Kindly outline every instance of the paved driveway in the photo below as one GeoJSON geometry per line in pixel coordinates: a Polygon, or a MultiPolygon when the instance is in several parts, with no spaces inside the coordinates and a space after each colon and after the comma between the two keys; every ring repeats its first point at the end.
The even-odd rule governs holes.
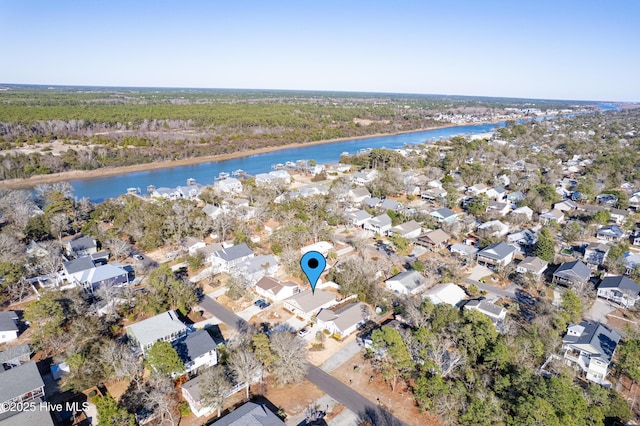
{"type": "Polygon", "coordinates": [[[607,321],[607,315],[612,312],[618,309],[618,306],[604,299],[598,298],[589,310],[585,315],[586,318],[591,320],[600,322],[606,325],[607,321]]]}

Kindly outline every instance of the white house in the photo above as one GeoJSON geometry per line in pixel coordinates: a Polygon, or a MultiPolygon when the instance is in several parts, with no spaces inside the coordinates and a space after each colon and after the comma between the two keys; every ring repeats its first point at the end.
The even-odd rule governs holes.
{"type": "Polygon", "coordinates": [[[390,217],[385,213],[370,219],[364,223],[364,229],[368,230],[380,235],[386,235],[387,231],[391,229],[392,225],[392,221],[390,217]]]}
{"type": "Polygon", "coordinates": [[[388,231],[389,235],[396,234],[401,236],[407,239],[414,239],[420,236],[422,229],[421,225],[414,220],[410,221],[393,227],[388,231]]]}
{"type": "Polygon", "coordinates": [[[414,270],[402,272],[386,280],[385,283],[386,288],[399,294],[408,295],[413,295],[418,293],[423,290],[426,282],[424,277],[418,272],[414,270]]]}
{"type": "Polygon", "coordinates": [[[336,298],[334,294],[328,291],[321,290],[317,290],[313,294],[311,290],[306,290],[284,300],[284,308],[304,319],[309,320],[322,309],[326,309],[332,306],[336,303],[336,298]]]}
{"type": "Polygon", "coordinates": [[[626,276],[607,276],[601,281],[597,291],[597,296],[616,302],[628,308],[635,306],[640,298],[640,285],[626,276]]]}
{"type": "Polygon", "coordinates": [[[242,192],[243,188],[241,181],[236,178],[228,177],[229,178],[222,179],[217,181],[214,186],[218,192],[227,194],[230,193],[238,194],[242,192]]]}
{"type": "Polygon", "coordinates": [[[446,303],[452,306],[456,306],[460,301],[466,298],[466,293],[462,288],[452,283],[443,283],[435,286],[425,292],[423,297],[429,298],[434,305],[437,305],[441,303],[446,303]]]}
{"type": "Polygon", "coordinates": [[[549,263],[535,256],[528,256],[522,261],[518,264],[516,268],[516,272],[523,274],[530,273],[536,277],[540,277],[547,268],[549,263]]]}
{"type": "Polygon", "coordinates": [[[155,343],[161,341],[172,342],[186,335],[189,329],[179,320],[175,311],[171,310],[125,327],[126,333],[130,340],[136,344],[144,353],[155,343]]]}
{"type": "Polygon", "coordinates": [[[355,227],[364,227],[365,223],[367,223],[372,217],[367,211],[363,210],[358,210],[347,215],[350,224],[355,227]]]}
{"type": "Polygon", "coordinates": [[[516,249],[512,246],[502,242],[501,242],[490,245],[476,253],[477,262],[481,265],[491,268],[501,268],[509,264],[513,259],[516,249]]]}
{"type": "Polygon", "coordinates": [[[211,257],[212,268],[216,273],[224,272],[228,272],[237,265],[250,258],[254,257],[255,255],[251,249],[244,243],[236,245],[216,251],[211,257]]]}
{"type": "Polygon", "coordinates": [[[506,318],[506,309],[486,300],[470,300],[464,305],[465,309],[476,310],[487,316],[495,325],[506,318]]]}
{"type": "Polygon", "coordinates": [[[290,282],[281,282],[272,277],[264,276],[256,283],[255,290],[258,295],[273,301],[280,301],[290,297],[299,292],[299,287],[296,283],[290,282]]]}
{"type": "Polygon", "coordinates": [[[573,365],[582,370],[588,380],[601,384],[609,384],[606,380],[607,371],[621,336],[615,331],[599,323],[587,321],[583,321],[579,325],[575,324],[569,324],[566,336],[562,339],[565,363],[569,365],[573,365]]]}
{"type": "Polygon", "coordinates": [[[481,194],[486,194],[489,188],[484,184],[480,183],[470,187],[467,189],[467,193],[472,196],[477,196],[481,194]]]}
{"type": "Polygon", "coordinates": [[[277,273],[279,266],[278,262],[275,256],[271,254],[267,255],[262,255],[248,258],[235,266],[234,268],[234,273],[238,274],[251,283],[255,283],[263,277],[266,276],[272,276],[277,273]]]}
{"type": "Polygon", "coordinates": [[[316,251],[320,253],[325,257],[327,257],[330,251],[333,250],[333,244],[326,241],[319,241],[319,242],[303,247],[300,250],[301,254],[303,255],[310,251],[316,251]]]}
{"type": "Polygon", "coordinates": [[[479,225],[477,229],[481,231],[485,230],[491,233],[491,235],[499,238],[507,235],[509,231],[509,226],[506,224],[498,220],[492,220],[479,225]]]}
{"type": "Polygon", "coordinates": [[[217,364],[217,354],[216,349],[217,345],[209,333],[205,330],[199,330],[173,342],[172,345],[184,364],[186,373],[190,374],[200,368],[205,367],[210,367],[217,364]]]}
{"type": "Polygon", "coordinates": [[[521,215],[527,220],[531,221],[533,216],[533,210],[527,206],[523,206],[517,208],[510,213],[512,216],[516,216],[521,215]]]}
{"type": "Polygon", "coordinates": [[[351,179],[354,184],[361,186],[363,186],[373,181],[377,177],[378,173],[375,169],[370,169],[366,170],[362,170],[357,172],[353,174],[351,179]]]}
{"type": "Polygon", "coordinates": [[[316,318],[318,326],[329,331],[331,334],[336,335],[340,340],[348,336],[369,319],[369,312],[368,307],[364,304],[359,302],[347,305],[337,310],[324,309],[318,313],[316,318]]]}
{"type": "Polygon", "coordinates": [[[365,187],[357,187],[359,188],[352,189],[348,192],[347,196],[349,200],[355,203],[361,203],[366,197],[370,197],[371,194],[370,194],[369,190],[365,187]]]}
{"type": "Polygon", "coordinates": [[[262,186],[267,186],[274,185],[279,183],[290,184],[291,180],[291,176],[287,171],[283,170],[277,170],[267,173],[262,173],[255,175],[255,181],[257,185],[262,186]]]}
{"type": "Polygon", "coordinates": [[[18,319],[18,315],[13,311],[6,311],[4,312],[0,312],[0,343],[3,343],[15,340],[17,339],[19,330],[17,324],[18,319]]]}

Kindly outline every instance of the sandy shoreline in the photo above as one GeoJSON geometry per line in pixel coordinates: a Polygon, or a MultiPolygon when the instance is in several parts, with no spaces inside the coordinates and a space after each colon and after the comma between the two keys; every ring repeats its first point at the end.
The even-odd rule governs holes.
{"type": "Polygon", "coordinates": [[[234,152],[232,153],[190,158],[170,161],[146,163],[128,166],[101,168],[93,170],[75,170],[46,175],[39,175],[24,179],[13,179],[0,181],[0,188],[13,189],[20,189],[31,188],[39,184],[52,183],[64,181],[96,178],[141,171],[154,170],[217,161],[222,161],[293,148],[341,142],[351,140],[398,135],[468,125],[492,124],[491,122],[484,123],[451,124],[414,130],[389,133],[381,133],[352,137],[348,137],[302,143],[296,143],[279,146],[261,148],[252,150],[234,152]]]}

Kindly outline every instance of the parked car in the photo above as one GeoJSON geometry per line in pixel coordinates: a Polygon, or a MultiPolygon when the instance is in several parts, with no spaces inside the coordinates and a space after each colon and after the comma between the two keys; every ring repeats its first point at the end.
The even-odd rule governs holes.
{"type": "Polygon", "coordinates": [[[305,327],[298,331],[298,335],[299,337],[303,337],[307,335],[311,330],[309,328],[305,327]]]}
{"type": "Polygon", "coordinates": [[[272,304],[268,303],[270,302],[262,301],[262,303],[257,306],[261,309],[264,309],[270,306],[272,304]]]}
{"type": "Polygon", "coordinates": [[[267,302],[263,299],[259,299],[255,301],[254,300],[254,305],[256,306],[260,306],[265,303],[267,302]]]}
{"type": "Polygon", "coordinates": [[[144,257],[143,256],[139,254],[136,254],[132,257],[135,257],[133,258],[140,261],[144,260],[144,257]]]}

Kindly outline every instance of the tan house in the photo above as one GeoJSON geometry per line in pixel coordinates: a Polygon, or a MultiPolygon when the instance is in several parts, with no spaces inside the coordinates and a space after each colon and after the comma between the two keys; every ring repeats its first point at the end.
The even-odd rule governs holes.
{"type": "Polygon", "coordinates": [[[314,295],[311,290],[306,290],[284,300],[284,308],[298,316],[304,319],[309,320],[321,310],[326,309],[336,304],[336,297],[332,292],[321,290],[316,290],[314,295]]]}

